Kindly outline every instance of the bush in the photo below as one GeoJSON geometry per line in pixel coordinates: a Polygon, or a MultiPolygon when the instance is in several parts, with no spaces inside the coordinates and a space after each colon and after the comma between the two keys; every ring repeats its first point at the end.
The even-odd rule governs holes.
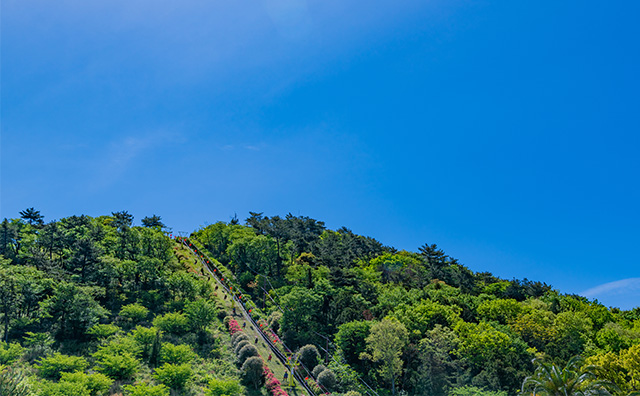
{"type": "Polygon", "coordinates": [[[312,373],[313,377],[317,379],[320,373],[327,369],[325,365],[319,364],[313,369],[312,373]]]}
{"type": "Polygon", "coordinates": [[[24,349],[19,344],[15,343],[8,343],[0,341],[0,365],[10,365],[21,357],[24,351],[24,349]]]}
{"type": "Polygon", "coordinates": [[[184,311],[191,329],[197,332],[204,332],[208,326],[212,324],[216,316],[215,307],[205,299],[199,299],[195,301],[187,303],[184,311]]]}
{"type": "Polygon", "coordinates": [[[261,358],[257,356],[254,356],[247,359],[244,363],[241,368],[242,372],[243,380],[248,384],[254,387],[254,389],[258,389],[262,384],[264,377],[263,363],[261,358]]]}
{"type": "Polygon", "coordinates": [[[68,382],[82,384],[87,388],[92,396],[98,396],[107,395],[110,388],[114,381],[101,373],[87,374],[79,371],[72,373],[61,373],[61,382],[68,382]]]}
{"type": "Polygon", "coordinates": [[[244,363],[248,358],[253,357],[259,356],[259,354],[258,350],[255,346],[251,345],[246,345],[239,351],[238,355],[238,359],[240,364],[244,364],[244,363]]]}
{"type": "Polygon", "coordinates": [[[99,353],[99,352],[93,355],[96,356],[97,370],[116,380],[126,380],[132,378],[138,371],[141,363],[131,354],[127,352],[113,355],[104,353],[99,353]]]}
{"type": "Polygon", "coordinates": [[[299,360],[305,367],[310,368],[315,367],[318,363],[320,356],[317,349],[314,345],[309,344],[302,347],[298,352],[299,360]]]}
{"type": "Polygon", "coordinates": [[[187,363],[195,359],[197,356],[190,346],[186,345],[176,345],[169,343],[163,343],[161,348],[160,355],[160,362],[163,363],[180,364],[187,363]]]}
{"type": "Polygon", "coordinates": [[[37,366],[40,376],[46,378],[59,380],[62,372],[67,372],[84,371],[89,365],[85,358],[80,357],[64,355],[57,352],[52,356],[42,358],[37,366]]]}
{"type": "Polygon", "coordinates": [[[235,356],[239,355],[240,350],[244,347],[252,344],[247,340],[241,340],[235,345],[234,352],[237,355],[235,356]]]}
{"type": "Polygon", "coordinates": [[[234,319],[230,319],[228,322],[228,327],[231,334],[232,335],[233,335],[238,332],[242,332],[242,329],[238,322],[234,319]]]}
{"type": "Polygon", "coordinates": [[[10,368],[5,368],[0,365],[0,395],[23,396],[28,396],[32,395],[29,385],[22,374],[10,368]]]}
{"type": "Polygon", "coordinates": [[[193,373],[189,364],[182,364],[178,365],[166,363],[161,367],[156,370],[154,376],[158,381],[172,389],[179,390],[183,389],[192,377],[193,373]]]}
{"type": "Polygon", "coordinates": [[[206,392],[206,396],[230,396],[241,395],[245,393],[244,387],[234,380],[214,379],[209,382],[208,390],[206,392]]]}
{"type": "Polygon", "coordinates": [[[243,340],[249,341],[250,339],[248,335],[243,332],[238,332],[231,336],[231,341],[234,348],[235,348],[238,343],[243,340]]]}
{"type": "Polygon", "coordinates": [[[116,334],[120,330],[117,326],[110,324],[97,324],[90,328],[86,333],[98,339],[105,339],[111,336],[116,334]]]}
{"type": "Polygon", "coordinates": [[[144,383],[140,383],[138,384],[125,386],[124,388],[126,396],[170,396],[170,390],[164,385],[158,385],[154,386],[144,383]]]}
{"type": "Polygon", "coordinates": [[[335,387],[337,382],[335,374],[330,370],[326,369],[323,371],[318,375],[317,380],[318,384],[324,388],[329,391],[332,391],[335,387]]]}
{"type": "Polygon", "coordinates": [[[270,327],[273,331],[278,332],[280,328],[280,322],[282,318],[283,314],[282,313],[278,311],[274,311],[269,315],[268,319],[268,323],[270,327]]]}
{"type": "Polygon", "coordinates": [[[44,381],[39,384],[40,390],[39,396],[92,396],[90,391],[87,386],[81,383],[71,382],[54,382],[44,381]]]}
{"type": "Polygon", "coordinates": [[[145,307],[136,303],[123,306],[120,311],[119,316],[123,320],[125,324],[130,326],[135,325],[145,320],[149,314],[149,310],[145,307]]]}
{"type": "Polygon", "coordinates": [[[186,333],[189,329],[189,324],[186,316],[180,313],[172,312],[161,316],[157,316],[153,321],[153,326],[156,327],[165,332],[177,335],[182,335],[186,333]]]}

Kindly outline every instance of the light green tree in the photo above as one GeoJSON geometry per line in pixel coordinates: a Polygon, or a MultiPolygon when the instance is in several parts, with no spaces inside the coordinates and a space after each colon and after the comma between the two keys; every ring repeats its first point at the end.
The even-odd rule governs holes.
{"type": "Polygon", "coordinates": [[[408,341],[408,332],[404,325],[394,318],[384,318],[383,320],[373,325],[369,335],[366,339],[367,345],[367,352],[361,354],[361,358],[368,359],[374,362],[380,362],[381,366],[379,372],[383,379],[391,384],[392,395],[395,395],[395,382],[397,377],[401,374],[403,362],[400,357],[404,348],[408,341]]]}

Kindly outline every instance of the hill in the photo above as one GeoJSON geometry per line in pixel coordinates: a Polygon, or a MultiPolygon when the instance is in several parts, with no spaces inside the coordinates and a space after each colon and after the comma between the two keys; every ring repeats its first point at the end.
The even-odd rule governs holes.
{"type": "Polygon", "coordinates": [[[525,382],[539,377],[544,364],[589,371],[584,386],[599,387],[595,379],[609,381],[608,392],[623,395],[640,390],[640,309],[622,311],[579,296],[564,294],[539,281],[500,279],[490,273],[474,273],[433,244],[425,244],[416,252],[400,251],[345,228],[329,231],[322,222],[305,216],[268,216],[252,212],[244,224],[219,222],[195,231],[189,238],[174,238],[158,216],[145,217],[138,228],[127,211],[99,217],[75,216],[47,223],[32,207],[0,225],[0,319],[2,339],[0,346],[0,390],[8,394],[65,395],[283,395],[319,394],[348,395],[509,395],[518,393],[525,382]],[[284,381],[285,371],[294,374],[284,381]]]}

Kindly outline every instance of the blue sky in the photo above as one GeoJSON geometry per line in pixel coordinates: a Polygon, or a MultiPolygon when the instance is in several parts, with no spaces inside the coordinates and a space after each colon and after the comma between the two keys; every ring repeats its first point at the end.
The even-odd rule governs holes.
{"type": "Polygon", "coordinates": [[[640,305],[639,242],[640,97],[640,4],[632,1],[400,1],[296,0],[225,1],[41,1],[7,0],[2,2],[1,178],[0,217],[17,217],[20,210],[33,206],[51,220],[75,214],[100,215],[126,209],[137,218],[158,213],[175,231],[188,231],[235,215],[245,218],[250,210],[283,215],[289,212],[324,220],[330,228],[345,226],[395,247],[414,251],[424,243],[435,243],[475,271],[489,271],[506,278],[526,278],[544,281],[565,292],[582,293],[610,305],[627,308],[640,305]]]}

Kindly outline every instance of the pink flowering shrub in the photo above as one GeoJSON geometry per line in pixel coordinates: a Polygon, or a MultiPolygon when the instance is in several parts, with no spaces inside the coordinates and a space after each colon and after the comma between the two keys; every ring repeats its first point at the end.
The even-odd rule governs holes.
{"type": "Polygon", "coordinates": [[[242,329],[238,322],[234,319],[230,319],[228,324],[230,333],[232,335],[240,331],[242,331],[242,329]]]}
{"type": "Polygon", "coordinates": [[[264,372],[266,381],[265,386],[270,393],[274,396],[289,396],[281,387],[281,383],[276,377],[274,373],[265,365],[264,368],[264,372]]]}

